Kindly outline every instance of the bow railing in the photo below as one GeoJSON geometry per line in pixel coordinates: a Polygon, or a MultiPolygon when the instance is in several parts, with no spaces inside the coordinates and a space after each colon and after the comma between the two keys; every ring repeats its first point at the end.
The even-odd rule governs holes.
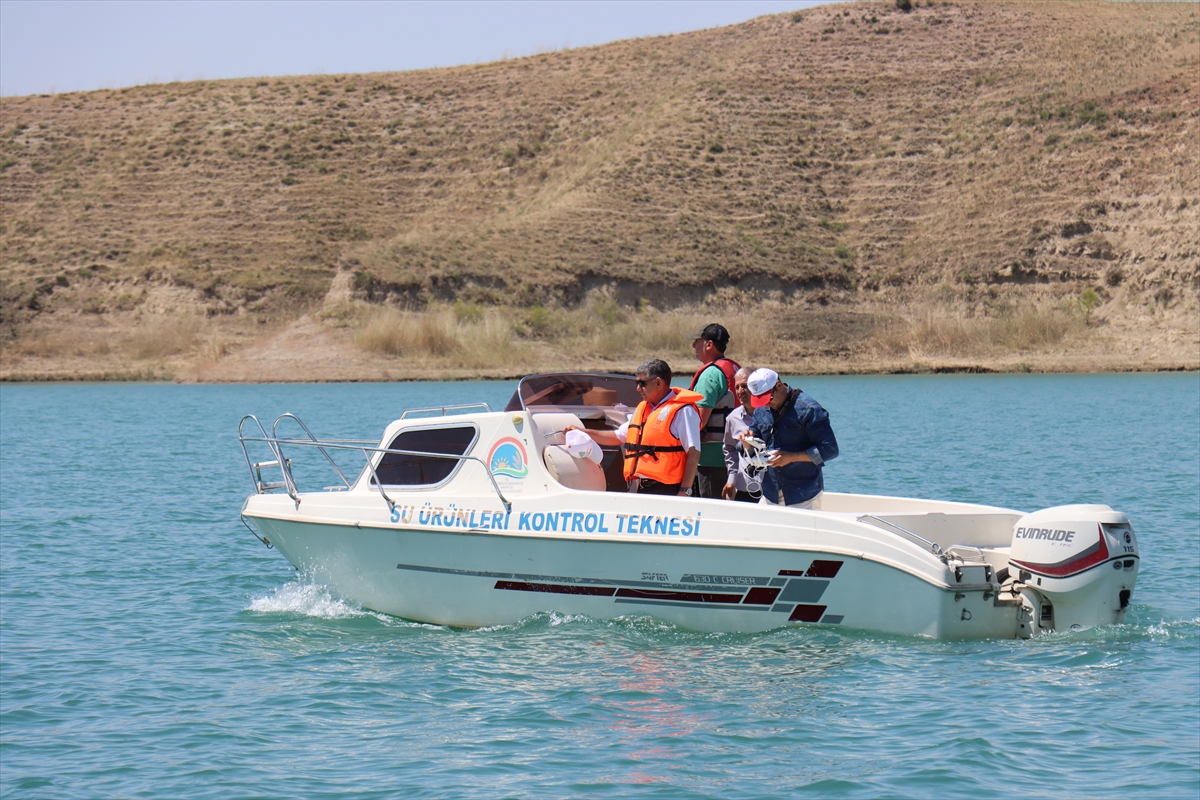
{"type": "Polygon", "coordinates": [[[376,470],[376,456],[390,454],[464,462],[471,461],[480,464],[497,496],[507,511],[511,513],[511,503],[502,493],[489,466],[480,458],[473,456],[379,447],[373,440],[342,439],[318,439],[300,419],[290,412],[276,418],[269,435],[255,415],[247,414],[239,421],[238,438],[256,494],[264,494],[276,489],[284,489],[295,503],[299,504],[303,501],[292,470],[292,460],[285,455],[284,446],[317,449],[330,464],[342,482],[342,486],[326,487],[327,490],[348,490],[354,486],[331,455],[329,451],[358,452],[362,454],[372,478],[372,485],[392,510],[396,503],[388,494],[376,470]],[[306,434],[306,438],[277,436],[277,428],[284,419],[294,420],[306,434]],[[273,458],[263,461],[252,461],[247,443],[265,444],[273,458]],[[282,479],[278,481],[263,480],[263,469],[279,469],[282,479]],[[247,421],[252,421],[260,435],[247,435],[245,429],[247,421]]]}

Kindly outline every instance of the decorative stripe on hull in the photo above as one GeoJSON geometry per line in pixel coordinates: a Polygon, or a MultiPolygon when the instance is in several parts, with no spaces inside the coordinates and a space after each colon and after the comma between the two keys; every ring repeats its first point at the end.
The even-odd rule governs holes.
{"type": "Polygon", "coordinates": [[[825,615],[826,606],[816,604],[844,562],[828,560],[814,560],[806,570],[778,570],[778,577],[760,576],[727,576],[686,574],[680,583],[661,581],[634,581],[442,568],[408,564],[396,564],[398,570],[495,579],[494,589],[503,591],[613,598],[613,603],[659,606],[787,613],[790,622],[840,624],[844,615],[825,615]]]}

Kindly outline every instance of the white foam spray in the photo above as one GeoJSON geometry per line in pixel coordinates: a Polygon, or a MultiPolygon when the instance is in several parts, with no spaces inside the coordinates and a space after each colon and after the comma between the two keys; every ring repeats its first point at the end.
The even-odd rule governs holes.
{"type": "Polygon", "coordinates": [[[271,594],[253,599],[245,610],[263,613],[291,613],[325,619],[340,619],[353,617],[368,616],[368,612],[339,598],[334,597],[327,587],[317,584],[294,581],[275,588],[271,594]]]}

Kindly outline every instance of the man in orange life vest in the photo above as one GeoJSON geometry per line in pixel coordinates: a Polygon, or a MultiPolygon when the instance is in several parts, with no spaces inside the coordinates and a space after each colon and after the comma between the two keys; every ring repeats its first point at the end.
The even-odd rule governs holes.
{"type": "Polygon", "coordinates": [[[720,498],[728,476],[722,445],[725,431],[727,414],[737,407],[737,401],[732,392],[734,376],[740,365],[725,356],[730,339],[729,333],[721,324],[712,323],[690,336],[696,357],[703,365],[694,375],[689,388],[704,396],[697,404],[700,418],[702,448],[697,474],[697,492],[700,497],[720,498]]]}
{"type": "MultiPolygon", "coordinates": [[[[636,385],[642,399],[631,419],[614,431],[598,430],[584,430],[597,444],[611,446],[623,445],[625,462],[624,473],[632,491],[645,494],[690,496],[700,456],[700,416],[695,404],[704,397],[695,392],[670,386],[672,374],[669,366],[661,360],[653,359],[639,366],[636,373],[636,385]]],[[[576,429],[574,425],[564,430],[576,429]]]]}

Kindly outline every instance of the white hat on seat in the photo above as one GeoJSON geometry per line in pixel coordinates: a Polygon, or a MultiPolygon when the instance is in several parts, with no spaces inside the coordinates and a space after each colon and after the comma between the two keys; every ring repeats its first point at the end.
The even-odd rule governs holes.
{"type": "Polygon", "coordinates": [[[574,458],[588,458],[597,464],[601,463],[603,456],[601,448],[584,432],[580,430],[574,429],[565,432],[565,448],[574,458]]]}

